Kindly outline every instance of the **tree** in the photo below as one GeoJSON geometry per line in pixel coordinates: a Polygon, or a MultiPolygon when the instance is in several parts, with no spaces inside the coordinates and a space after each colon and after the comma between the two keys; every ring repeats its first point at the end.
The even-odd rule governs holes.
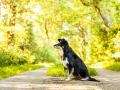
{"type": "MultiPolygon", "coordinates": [[[[68,41],[75,51],[82,59],[90,62],[91,61],[98,62],[106,60],[112,60],[116,61],[116,59],[112,57],[112,53],[113,54],[119,51],[115,47],[114,49],[116,42],[114,41],[119,41],[120,19],[120,5],[118,1],[114,0],[110,0],[106,1],[102,0],[68,0],[70,1],[64,0],[46,0],[48,1],[42,0],[23,0],[25,1],[19,0],[9,0],[11,2],[7,2],[8,0],[1,0],[0,5],[1,5],[0,26],[1,31],[0,33],[1,37],[0,41],[1,45],[1,52],[3,52],[3,50],[6,57],[6,53],[11,57],[10,60],[6,61],[14,60],[9,63],[19,63],[19,61],[24,62],[36,63],[40,61],[55,61],[57,56],[55,51],[52,45],[56,43],[58,38],[63,37],[68,38],[68,41]],[[16,55],[15,53],[20,52],[16,55]],[[9,54],[14,53],[14,55],[9,54]],[[8,48],[9,46],[9,49],[5,49],[8,48]],[[6,44],[7,41],[7,46],[6,44]]],[[[2,55],[4,53],[1,53],[1,57],[3,58],[2,55]]],[[[116,44],[119,45],[119,43],[116,44]]]]}

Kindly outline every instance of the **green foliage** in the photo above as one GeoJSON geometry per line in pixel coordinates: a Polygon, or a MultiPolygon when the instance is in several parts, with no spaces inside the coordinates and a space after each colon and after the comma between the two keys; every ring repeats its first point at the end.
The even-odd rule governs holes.
{"type": "Polygon", "coordinates": [[[10,2],[10,4],[5,4],[1,2],[0,3],[1,10],[0,11],[0,67],[5,66],[12,65],[16,65],[28,63],[50,62],[54,62],[57,61],[57,57],[59,57],[58,53],[53,47],[53,46],[57,41],[57,39],[61,37],[67,37],[70,45],[73,49],[82,59],[88,63],[96,63],[104,61],[113,61],[118,62],[120,61],[119,56],[120,47],[119,43],[120,35],[120,11],[120,2],[117,0],[88,0],[55,0],[57,1],[51,0],[46,0],[48,1],[42,0],[15,0],[14,2],[10,2]],[[108,32],[103,21],[103,20],[100,16],[99,11],[95,9],[94,5],[95,5],[100,8],[101,12],[104,16],[104,18],[109,18],[109,24],[110,30],[109,28],[108,32]]]}
{"type": "Polygon", "coordinates": [[[2,51],[1,49],[0,56],[0,67],[3,66],[14,65],[23,64],[29,61],[27,61],[27,56],[23,55],[25,54],[23,53],[18,49],[14,49],[14,47],[5,47],[7,48],[4,47],[2,51]]]}
{"type": "Polygon", "coordinates": [[[62,64],[57,64],[59,63],[56,64],[49,68],[46,74],[49,76],[64,76],[64,69],[62,64]]]}
{"type": "Polygon", "coordinates": [[[115,71],[120,71],[120,63],[116,63],[116,64],[111,65],[105,68],[108,69],[115,71]]]}
{"type": "Polygon", "coordinates": [[[45,45],[37,48],[35,48],[37,49],[32,52],[34,53],[36,58],[35,59],[33,63],[46,62],[50,62],[48,63],[53,62],[57,61],[56,60],[56,54],[54,50],[55,50],[53,47],[53,46],[47,44],[43,44],[45,45]]]}
{"type": "Polygon", "coordinates": [[[23,65],[19,65],[15,66],[11,65],[11,66],[0,67],[0,79],[6,78],[20,73],[27,71],[35,70],[36,69],[42,68],[45,66],[39,65],[35,64],[37,65],[29,64],[25,64],[23,65]]]}
{"type": "Polygon", "coordinates": [[[120,71],[120,63],[118,62],[119,63],[113,62],[109,62],[105,63],[104,61],[103,67],[110,70],[116,71],[120,71]]]}
{"type": "Polygon", "coordinates": [[[88,67],[88,71],[91,77],[92,76],[97,76],[98,75],[97,71],[93,68],[88,67]]]}
{"type": "MultiPolygon", "coordinates": [[[[51,68],[49,68],[46,74],[49,76],[64,76],[64,68],[62,64],[58,63],[54,64],[51,68]]],[[[94,76],[98,75],[97,71],[95,69],[91,68],[88,67],[88,71],[90,75],[90,76],[94,76]]]]}

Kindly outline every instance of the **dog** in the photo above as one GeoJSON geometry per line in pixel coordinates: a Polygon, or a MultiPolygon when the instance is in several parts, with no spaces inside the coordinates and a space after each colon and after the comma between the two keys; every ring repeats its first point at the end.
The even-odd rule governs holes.
{"type": "Polygon", "coordinates": [[[71,80],[71,76],[74,75],[72,76],[77,76],[81,78],[80,80],[85,81],[95,81],[100,82],[100,81],[90,77],[89,72],[88,74],[88,70],[86,66],[83,61],[82,61],[80,57],[78,57],[78,56],[72,49],[69,45],[67,41],[63,38],[64,39],[58,39],[59,43],[52,46],[55,46],[53,47],[60,50],[61,54],[61,61],[64,67],[64,71],[65,75],[63,76],[66,76],[66,71],[68,70],[69,71],[69,75],[66,80],[67,81],[71,80]]]}

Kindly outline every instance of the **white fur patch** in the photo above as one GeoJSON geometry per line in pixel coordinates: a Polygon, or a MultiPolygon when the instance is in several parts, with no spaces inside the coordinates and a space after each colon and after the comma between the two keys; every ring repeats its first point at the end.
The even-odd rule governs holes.
{"type": "Polygon", "coordinates": [[[66,56],[65,60],[63,60],[61,61],[65,68],[69,68],[67,66],[68,63],[69,65],[68,58],[66,56]]]}
{"type": "Polygon", "coordinates": [[[84,81],[89,79],[88,75],[87,77],[80,79],[84,81]]]}

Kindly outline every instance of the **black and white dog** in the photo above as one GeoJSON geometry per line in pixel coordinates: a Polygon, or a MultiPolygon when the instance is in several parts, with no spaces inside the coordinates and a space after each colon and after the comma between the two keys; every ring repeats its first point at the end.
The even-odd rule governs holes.
{"type": "Polygon", "coordinates": [[[67,81],[69,81],[70,80],[72,75],[75,76],[80,76],[81,78],[81,80],[94,81],[98,81],[99,83],[99,81],[93,78],[91,78],[88,72],[88,70],[86,66],[83,61],[79,58],[69,45],[67,41],[64,39],[58,39],[59,43],[54,45],[54,48],[56,48],[60,50],[61,54],[61,59],[63,66],[64,64],[64,69],[65,75],[66,77],[66,70],[69,70],[69,75],[66,80],[67,81]]]}

